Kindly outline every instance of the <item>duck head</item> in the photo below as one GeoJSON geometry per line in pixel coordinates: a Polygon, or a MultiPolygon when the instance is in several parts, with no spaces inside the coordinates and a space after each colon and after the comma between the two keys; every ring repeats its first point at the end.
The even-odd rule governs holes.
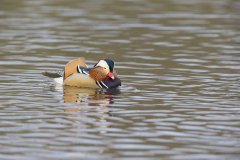
{"type": "Polygon", "coordinates": [[[106,76],[112,79],[113,81],[115,78],[115,77],[113,73],[114,67],[114,61],[110,59],[102,59],[104,60],[100,60],[97,64],[96,63],[94,67],[99,68],[101,68],[102,72],[106,74],[106,76]]]}

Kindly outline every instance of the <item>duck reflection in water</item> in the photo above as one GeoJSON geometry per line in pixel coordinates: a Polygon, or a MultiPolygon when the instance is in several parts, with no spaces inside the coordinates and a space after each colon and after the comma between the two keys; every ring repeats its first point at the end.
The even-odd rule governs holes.
{"type": "Polygon", "coordinates": [[[77,106],[73,105],[74,107],[65,108],[64,111],[67,112],[76,112],[85,110],[92,111],[99,111],[103,112],[108,113],[110,114],[108,109],[109,105],[114,103],[114,97],[119,94],[121,93],[119,88],[109,89],[97,89],[85,88],[81,88],[69,86],[55,85],[55,90],[63,92],[63,99],[64,103],[69,104],[78,104],[77,106]]]}
{"type": "Polygon", "coordinates": [[[105,107],[114,102],[113,99],[114,95],[120,94],[120,90],[118,88],[105,90],[95,89],[81,88],[68,86],[64,86],[63,89],[64,103],[81,104],[79,105],[86,106],[105,106],[105,107]]]}
{"type": "Polygon", "coordinates": [[[78,128],[80,127],[83,132],[82,128],[88,128],[93,126],[94,131],[96,129],[102,133],[104,133],[108,130],[105,129],[112,127],[111,126],[107,120],[108,118],[112,116],[109,109],[109,105],[114,103],[114,95],[116,95],[120,93],[120,89],[102,90],[90,89],[84,88],[80,88],[68,86],[64,86],[63,89],[63,97],[64,103],[70,104],[74,104],[66,108],[64,108],[64,112],[66,112],[68,117],[67,119],[77,124],[78,128]]]}
{"type": "Polygon", "coordinates": [[[111,126],[111,124],[108,119],[112,116],[111,112],[110,105],[114,103],[114,98],[115,100],[116,95],[120,94],[120,88],[107,89],[103,89],[83,88],[70,86],[58,84],[55,84],[53,90],[59,92],[58,96],[60,96],[62,101],[66,104],[63,109],[66,114],[64,119],[68,121],[72,122],[72,127],[76,129],[77,127],[78,132],[84,133],[88,131],[84,129],[87,128],[102,133],[106,133],[111,126]]]}

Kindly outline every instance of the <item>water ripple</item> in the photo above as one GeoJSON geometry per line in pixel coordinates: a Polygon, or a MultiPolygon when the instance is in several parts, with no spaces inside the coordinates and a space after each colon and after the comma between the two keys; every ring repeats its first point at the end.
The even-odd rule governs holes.
{"type": "Polygon", "coordinates": [[[194,1],[170,1],[160,2],[152,0],[88,1],[47,1],[19,0],[13,4],[4,0],[0,7],[0,59],[1,70],[0,81],[0,111],[0,144],[1,148],[0,159],[117,159],[121,160],[126,159],[238,159],[240,150],[239,141],[240,131],[239,126],[240,78],[239,36],[239,2],[230,0],[194,1]],[[115,60],[116,69],[123,84],[120,88],[114,91],[103,91],[55,85],[52,80],[42,76],[41,72],[62,70],[68,61],[81,56],[86,57],[88,64],[93,65],[100,59],[107,57],[115,60]]]}

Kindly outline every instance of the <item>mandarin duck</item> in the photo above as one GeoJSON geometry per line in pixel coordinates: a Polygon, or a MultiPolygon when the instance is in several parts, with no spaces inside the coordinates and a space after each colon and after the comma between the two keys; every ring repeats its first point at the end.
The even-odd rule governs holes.
{"type": "Polygon", "coordinates": [[[114,88],[121,86],[121,81],[118,77],[114,69],[114,61],[110,59],[102,59],[91,68],[88,68],[88,67],[85,62],[85,58],[81,57],[80,58],[69,61],[64,68],[64,70],[63,74],[56,73],[44,72],[43,75],[53,78],[55,82],[61,84],[71,86],[89,88],[103,88],[107,89],[114,88]]]}

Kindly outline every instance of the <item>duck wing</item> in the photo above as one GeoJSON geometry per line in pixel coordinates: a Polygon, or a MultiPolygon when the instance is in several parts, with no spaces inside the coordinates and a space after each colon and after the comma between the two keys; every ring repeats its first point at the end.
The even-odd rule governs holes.
{"type": "Polygon", "coordinates": [[[80,58],[69,61],[66,65],[64,69],[64,79],[65,79],[71,75],[75,73],[78,73],[78,69],[77,71],[78,66],[84,67],[87,68],[87,66],[85,62],[85,58],[84,57],[80,57],[80,58]]]}

